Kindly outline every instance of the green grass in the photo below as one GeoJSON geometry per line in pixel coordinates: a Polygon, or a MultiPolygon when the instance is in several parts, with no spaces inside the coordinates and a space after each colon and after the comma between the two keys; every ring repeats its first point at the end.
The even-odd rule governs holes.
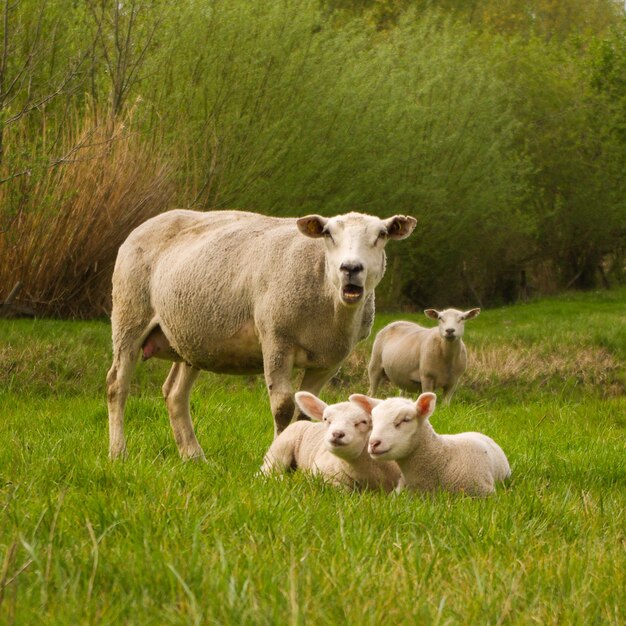
{"type": "MultiPolygon", "coordinates": [[[[568,296],[483,312],[465,331],[474,369],[450,407],[438,409],[431,421],[441,433],[481,429],[499,442],[511,461],[513,476],[492,498],[480,500],[442,494],[429,497],[340,492],[306,475],[295,474],[280,481],[254,477],[273,432],[262,379],[202,375],[191,400],[199,438],[208,458],[206,465],[180,462],[159,392],[168,365],[151,361],[139,367],[127,409],[128,460],[120,464],[107,461],[107,422],[103,383],[109,363],[109,324],[102,322],[0,321],[0,624],[623,624],[626,618],[626,402],[624,381],[626,290],[606,293],[568,296]],[[509,363],[507,371],[498,373],[491,360],[523,352],[539,356],[509,363]],[[581,377],[580,361],[591,370],[581,377]]],[[[360,346],[324,397],[333,402],[367,388],[363,370],[371,339],[360,346]]],[[[378,317],[377,328],[397,316],[378,317]]]]}

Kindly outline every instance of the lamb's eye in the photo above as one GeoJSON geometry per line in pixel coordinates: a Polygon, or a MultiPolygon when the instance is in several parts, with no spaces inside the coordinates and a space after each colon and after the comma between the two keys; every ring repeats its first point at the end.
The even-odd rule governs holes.
{"type": "Polygon", "coordinates": [[[326,230],[324,230],[323,233],[324,237],[334,244],[335,242],[330,231],[326,230]]]}

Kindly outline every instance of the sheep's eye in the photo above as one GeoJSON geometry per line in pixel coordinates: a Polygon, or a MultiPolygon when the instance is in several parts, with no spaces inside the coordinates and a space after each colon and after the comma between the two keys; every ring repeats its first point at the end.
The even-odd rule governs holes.
{"type": "Polygon", "coordinates": [[[327,230],[324,230],[323,232],[323,236],[328,239],[334,244],[335,243],[331,233],[327,230]]]}
{"type": "Polygon", "coordinates": [[[377,238],[376,242],[381,241],[386,239],[388,234],[386,230],[381,230],[378,235],[377,238]]]}

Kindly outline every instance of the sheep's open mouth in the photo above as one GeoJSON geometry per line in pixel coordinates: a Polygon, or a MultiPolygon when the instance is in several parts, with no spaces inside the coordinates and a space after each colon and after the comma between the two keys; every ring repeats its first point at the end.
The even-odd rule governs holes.
{"type": "Polygon", "coordinates": [[[344,302],[349,303],[356,303],[362,298],[364,291],[363,287],[356,285],[352,284],[348,284],[343,286],[341,294],[344,302]]]}

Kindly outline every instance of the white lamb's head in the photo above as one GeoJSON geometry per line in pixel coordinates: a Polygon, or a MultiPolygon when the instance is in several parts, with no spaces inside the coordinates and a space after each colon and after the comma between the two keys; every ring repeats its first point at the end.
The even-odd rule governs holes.
{"type": "Polygon", "coordinates": [[[436,404],[436,395],[430,391],[421,394],[415,402],[404,398],[391,398],[384,401],[359,394],[350,395],[350,401],[357,403],[365,410],[369,410],[372,417],[372,431],[370,435],[368,451],[372,458],[378,460],[402,460],[411,454],[419,437],[426,430],[422,428],[434,411],[436,404]]]}
{"type": "Polygon", "coordinates": [[[438,326],[441,337],[449,341],[457,340],[462,338],[464,333],[464,324],[466,320],[472,319],[478,316],[481,310],[480,308],[475,308],[464,312],[452,308],[442,311],[438,311],[434,309],[426,309],[424,312],[426,316],[432,319],[438,320],[438,326]]]}
{"type": "Polygon", "coordinates": [[[395,216],[384,220],[377,217],[353,212],[348,214],[329,218],[313,215],[303,217],[297,220],[298,229],[305,235],[312,238],[324,238],[326,249],[326,263],[329,277],[342,303],[346,305],[352,305],[360,303],[366,294],[372,293],[384,275],[386,259],[384,249],[388,239],[403,239],[409,236],[415,227],[416,221],[412,216],[395,216]]]}
{"type": "Polygon", "coordinates": [[[326,449],[337,456],[346,460],[353,460],[359,457],[366,449],[372,424],[371,416],[359,406],[350,402],[344,402],[328,405],[314,395],[308,392],[297,392],[295,396],[296,403],[305,414],[314,419],[321,420],[325,426],[324,444],[326,449]]]}

